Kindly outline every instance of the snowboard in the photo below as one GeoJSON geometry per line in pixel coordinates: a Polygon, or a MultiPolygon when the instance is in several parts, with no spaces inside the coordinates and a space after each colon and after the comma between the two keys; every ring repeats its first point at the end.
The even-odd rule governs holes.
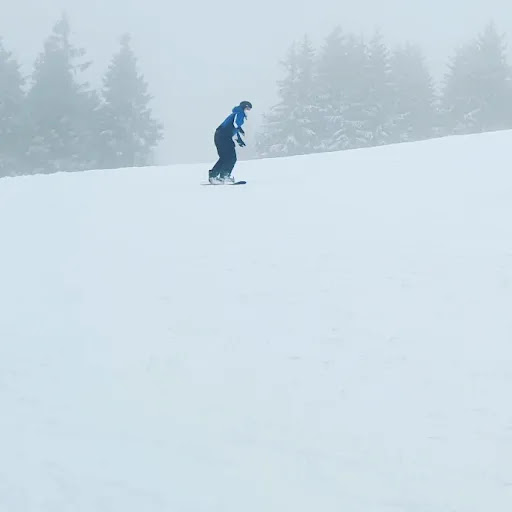
{"type": "Polygon", "coordinates": [[[243,185],[247,184],[247,181],[245,181],[241,180],[233,183],[213,184],[209,182],[205,182],[201,183],[201,185],[216,186],[220,186],[239,185],[243,185]]]}

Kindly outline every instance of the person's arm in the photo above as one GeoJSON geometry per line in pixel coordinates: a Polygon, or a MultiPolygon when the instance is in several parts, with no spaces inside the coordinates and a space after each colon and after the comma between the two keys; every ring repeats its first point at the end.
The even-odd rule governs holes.
{"type": "Polygon", "coordinates": [[[244,112],[237,112],[236,116],[235,114],[234,124],[236,132],[236,141],[240,147],[242,147],[246,146],[245,142],[243,140],[240,135],[240,134],[245,135],[245,132],[242,127],[243,124],[245,119],[245,115],[244,112]]]}
{"type": "Polygon", "coordinates": [[[234,119],[234,124],[236,131],[237,134],[241,133],[245,135],[245,133],[242,128],[245,119],[245,115],[243,111],[239,112],[237,112],[234,119]]]}

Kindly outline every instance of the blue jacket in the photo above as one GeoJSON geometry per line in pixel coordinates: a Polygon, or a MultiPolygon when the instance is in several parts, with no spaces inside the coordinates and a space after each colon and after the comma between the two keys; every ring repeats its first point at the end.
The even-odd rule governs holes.
{"type": "Polygon", "coordinates": [[[244,133],[243,129],[241,128],[244,123],[246,116],[243,107],[238,106],[233,108],[232,112],[222,123],[218,128],[219,130],[226,131],[226,134],[232,137],[236,136],[239,137],[241,132],[243,135],[244,133]]]}

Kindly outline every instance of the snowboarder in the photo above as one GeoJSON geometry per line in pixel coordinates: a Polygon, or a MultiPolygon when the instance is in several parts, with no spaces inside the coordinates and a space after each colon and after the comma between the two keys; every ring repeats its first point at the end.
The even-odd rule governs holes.
{"type": "Polygon", "coordinates": [[[233,108],[232,112],[215,131],[214,141],[219,157],[219,159],[215,165],[209,172],[209,182],[212,184],[221,184],[234,183],[235,179],[231,175],[233,169],[237,160],[234,138],[235,136],[237,144],[241,147],[245,147],[245,143],[240,135],[245,135],[242,125],[247,117],[247,113],[252,109],[252,104],[248,101],[242,101],[237,107],[233,108]]]}

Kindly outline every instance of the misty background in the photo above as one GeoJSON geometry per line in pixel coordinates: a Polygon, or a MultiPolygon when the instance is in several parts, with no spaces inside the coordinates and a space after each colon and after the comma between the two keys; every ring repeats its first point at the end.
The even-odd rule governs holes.
{"type": "Polygon", "coordinates": [[[4,3],[0,20],[0,33],[7,48],[12,51],[27,75],[58,17],[65,9],[71,24],[73,43],[84,48],[93,65],[88,72],[92,86],[99,84],[123,33],[128,32],[132,35],[132,45],[154,100],[154,114],[165,125],[165,138],[158,148],[157,163],[209,162],[217,158],[212,139],[215,128],[239,101],[247,99],[255,105],[247,124],[249,145],[260,124],[262,115],[277,101],[276,81],[283,76],[278,62],[283,59],[291,43],[307,33],[315,46],[319,46],[336,24],[345,30],[370,36],[377,27],[381,29],[386,43],[391,46],[408,41],[420,44],[426,55],[429,68],[436,79],[441,79],[449,58],[457,47],[476,35],[489,20],[495,20],[499,32],[512,33],[512,6],[509,0],[432,0],[421,2],[402,0],[348,2],[337,0],[319,0],[299,3],[291,0],[276,2],[265,0],[250,4],[224,0],[174,3],[162,0],[89,2],[78,0],[19,0],[15,3],[4,3]]]}

